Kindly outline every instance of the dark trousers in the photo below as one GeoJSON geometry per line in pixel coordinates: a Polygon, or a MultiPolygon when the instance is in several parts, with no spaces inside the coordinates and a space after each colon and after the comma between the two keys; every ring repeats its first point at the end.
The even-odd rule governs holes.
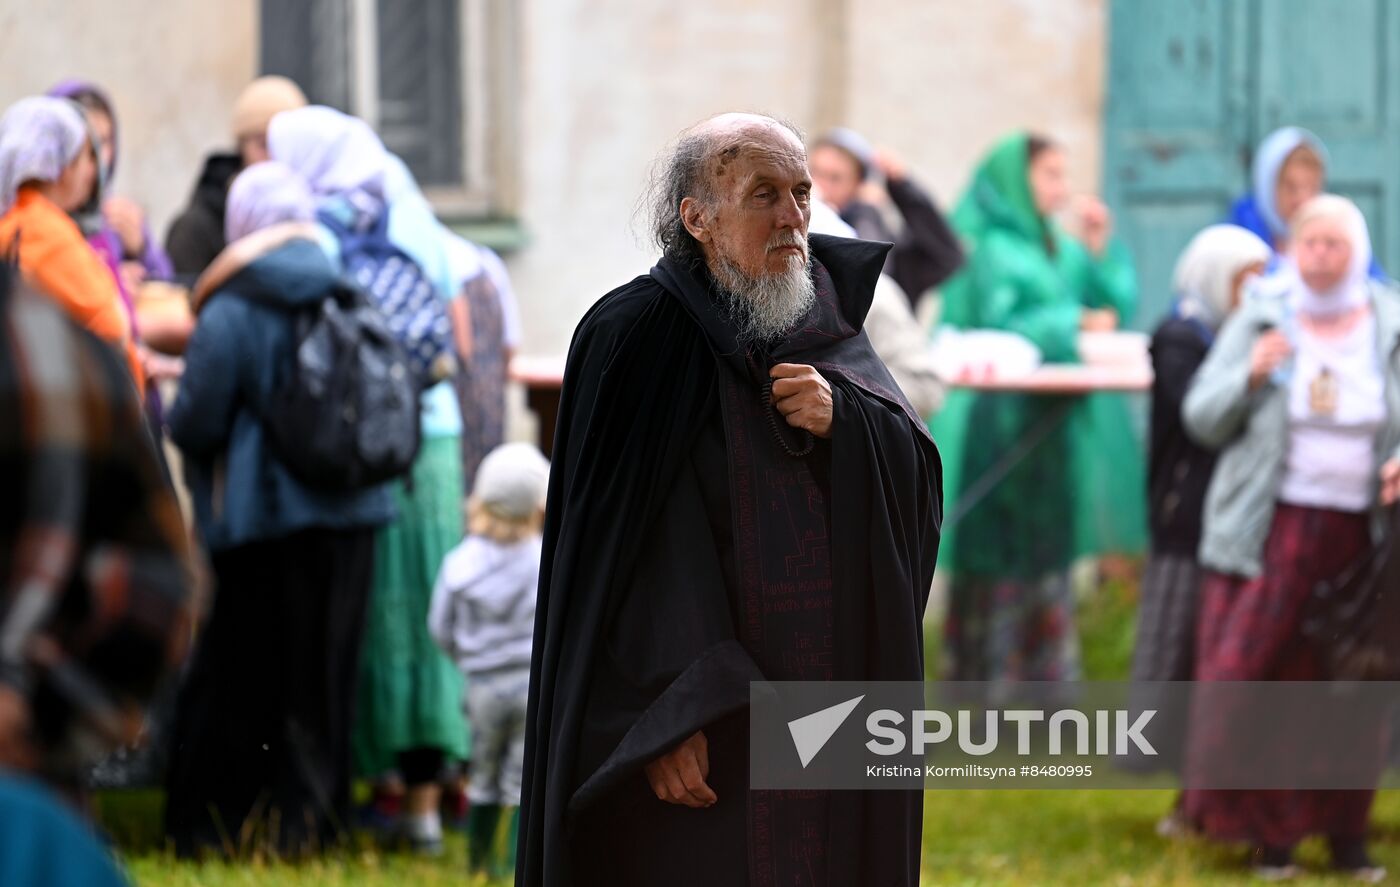
{"type": "Polygon", "coordinates": [[[350,806],[350,745],[359,651],[372,572],[373,530],[308,530],[281,539],[250,544],[211,556],[216,588],[212,615],[198,638],[193,662],[180,690],[174,727],[167,790],[166,829],[178,854],[187,856],[207,849],[231,854],[266,848],[290,856],[316,852],[348,835],[350,806]]]}

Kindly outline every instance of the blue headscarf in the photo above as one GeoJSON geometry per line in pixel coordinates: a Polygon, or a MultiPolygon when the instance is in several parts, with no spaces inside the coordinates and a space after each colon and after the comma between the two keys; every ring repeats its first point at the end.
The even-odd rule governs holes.
{"type": "Polygon", "coordinates": [[[1252,184],[1255,201],[1273,237],[1278,238],[1288,234],[1288,224],[1278,214],[1276,193],[1279,175],[1289,155],[1300,146],[1306,145],[1319,157],[1325,170],[1330,164],[1330,157],[1324,144],[1315,134],[1301,127],[1289,126],[1274,131],[1261,143],[1255,154],[1252,169],[1252,184]]]}

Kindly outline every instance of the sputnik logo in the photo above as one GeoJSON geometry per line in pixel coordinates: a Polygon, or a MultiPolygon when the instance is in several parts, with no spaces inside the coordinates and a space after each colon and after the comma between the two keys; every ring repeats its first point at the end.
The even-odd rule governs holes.
{"type": "Polygon", "coordinates": [[[862,695],[788,722],[788,726],[803,768],[807,767],[864,698],[862,695]]]}

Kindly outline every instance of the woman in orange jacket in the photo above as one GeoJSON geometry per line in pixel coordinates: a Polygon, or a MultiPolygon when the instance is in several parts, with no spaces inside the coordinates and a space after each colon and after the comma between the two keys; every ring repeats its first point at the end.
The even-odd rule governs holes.
{"type": "Polygon", "coordinates": [[[93,189],[97,175],[96,156],[81,112],[73,102],[36,96],[14,103],[0,119],[0,253],[16,259],[22,274],[34,288],[52,297],[77,323],[123,351],[139,391],[144,391],[144,371],[131,334],[131,320],[120,298],[116,280],[89,245],[69,213],[81,206],[93,189]]]}

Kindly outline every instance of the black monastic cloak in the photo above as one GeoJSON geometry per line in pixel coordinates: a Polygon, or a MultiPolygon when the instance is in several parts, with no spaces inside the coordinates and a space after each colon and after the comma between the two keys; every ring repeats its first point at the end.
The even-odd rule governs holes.
{"type": "MultiPolygon", "coordinates": [[[[684,468],[722,373],[743,373],[744,355],[712,304],[708,284],[699,274],[664,258],[650,273],[606,295],[587,313],[574,334],[566,366],[550,478],[529,698],[517,884],[532,887],[634,882],[636,871],[654,871],[656,884],[730,885],[743,877],[745,805],[724,800],[747,781],[747,749],[742,736],[728,749],[711,742],[711,780],[722,802],[703,811],[658,802],[647,789],[642,767],[692,734],[744,717],[751,683],[765,678],[735,634],[735,620],[698,490],[684,468]],[[608,869],[584,861],[572,843],[601,829],[624,834],[638,858],[608,869]],[[648,829],[674,827],[694,832],[694,857],[654,859],[648,829]]],[[[833,677],[838,680],[923,680],[922,618],[936,558],[941,516],[941,468],[934,443],[861,330],[888,245],[813,234],[811,250],[834,290],[806,319],[802,347],[772,350],[773,361],[813,365],[832,384],[834,405],[830,445],[829,500],[834,619],[833,677]]],[[[830,884],[918,885],[922,796],[916,791],[844,792],[832,806],[830,884]]]]}

